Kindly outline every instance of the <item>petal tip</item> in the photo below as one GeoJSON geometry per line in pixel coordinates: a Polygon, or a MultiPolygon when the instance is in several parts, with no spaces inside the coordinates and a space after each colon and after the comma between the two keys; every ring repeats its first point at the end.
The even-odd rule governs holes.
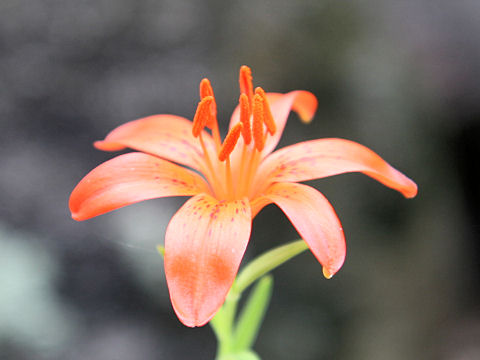
{"type": "Polygon", "coordinates": [[[191,320],[183,319],[179,317],[180,322],[184,325],[191,328],[194,328],[198,326],[200,326],[195,323],[195,322],[191,320]]]}
{"type": "Polygon", "coordinates": [[[311,123],[313,119],[313,115],[302,113],[299,114],[299,115],[301,122],[307,124],[311,123]]]}
{"type": "Polygon", "coordinates": [[[409,183],[402,192],[403,195],[408,199],[414,198],[418,193],[418,187],[416,183],[411,180],[409,180],[409,183]]]}
{"type": "Polygon", "coordinates": [[[103,140],[99,140],[94,142],[93,145],[96,149],[104,151],[116,151],[121,150],[125,148],[125,146],[121,144],[103,140]]]}
{"type": "Polygon", "coordinates": [[[76,221],[79,221],[77,222],[83,221],[88,219],[88,217],[84,216],[82,216],[80,212],[71,212],[71,218],[76,221]]]}
{"type": "Polygon", "coordinates": [[[322,268],[323,276],[325,276],[325,279],[331,279],[333,275],[334,274],[331,274],[325,266],[322,268]]]}
{"type": "Polygon", "coordinates": [[[333,277],[334,273],[332,273],[324,266],[322,270],[323,274],[326,279],[331,279],[333,277]]]}
{"type": "Polygon", "coordinates": [[[194,314],[188,315],[184,313],[183,313],[176,307],[175,303],[172,302],[173,308],[175,312],[175,313],[182,324],[190,328],[201,327],[207,324],[214,316],[218,310],[218,309],[210,315],[209,316],[205,316],[199,317],[199,314],[194,314]]]}
{"type": "Polygon", "coordinates": [[[105,141],[101,140],[97,140],[99,141],[95,141],[94,140],[93,145],[96,149],[103,150],[105,141]]]}
{"type": "Polygon", "coordinates": [[[298,114],[300,119],[303,123],[308,124],[312,121],[318,106],[318,101],[315,95],[308,91],[302,91],[302,97],[297,98],[297,103],[294,104],[294,109],[298,114]]]}

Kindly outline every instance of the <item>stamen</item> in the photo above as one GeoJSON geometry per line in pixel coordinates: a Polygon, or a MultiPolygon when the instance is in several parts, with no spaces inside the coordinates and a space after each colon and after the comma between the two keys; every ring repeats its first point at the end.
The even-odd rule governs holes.
{"type": "Polygon", "coordinates": [[[213,99],[211,107],[211,113],[212,115],[206,125],[208,128],[212,129],[214,128],[216,124],[217,108],[215,99],[213,89],[210,82],[207,78],[204,78],[200,83],[200,98],[203,99],[208,96],[211,96],[213,99]]]}
{"type": "Polygon", "coordinates": [[[232,128],[227,135],[224,141],[218,156],[219,161],[223,161],[230,155],[238,141],[241,132],[244,125],[240,122],[233,126],[232,128]]]}
{"type": "Polygon", "coordinates": [[[246,94],[242,93],[240,96],[239,102],[240,106],[240,121],[243,125],[242,132],[242,136],[246,145],[249,145],[251,141],[252,136],[251,132],[250,113],[250,108],[248,98],[246,94]]]}
{"type": "Polygon", "coordinates": [[[209,155],[209,152],[206,147],[203,139],[202,132],[200,132],[198,137],[205,157],[206,162],[209,172],[206,173],[207,179],[212,181],[213,185],[212,189],[216,195],[221,196],[225,195],[225,190],[223,186],[223,183],[219,181],[216,173],[214,170],[211,159],[209,155]]]}
{"type": "Polygon", "coordinates": [[[265,124],[270,135],[274,135],[276,131],[276,126],[275,122],[271,113],[270,107],[264,90],[260,87],[255,88],[255,94],[259,94],[262,98],[263,102],[264,120],[265,124]]]}
{"type": "Polygon", "coordinates": [[[211,111],[211,105],[213,100],[213,96],[206,96],[199,102],[193,121],[192,133],[194,137],[198,137],[201,132],[204,128],[212,116],[211,111]]]}
{"type": "Polygon", "coordinates": [[[243,65],[240,69],[239,79],[240,91],[242,93],[247,95],[249,101],[250,107],[252,107],[253,95],[254,97],[253,91],[253,87],[251,69],[247,66],[243,65]]]}
{"type": "Polygon", "coordinates": [[[226,159],[225,173],[226,177],[228,196],[229,194],[228,200],[233,200],[235,194],[233,185],[231,168],[230,159],[228,156],[226,159]]]}
{"type": "Polygon", "coordinates": [[[205,78],[201,80],[200,85],[200,95],[201,99],[202,99],[207,96],[214,96],[213,89],[212,89],[210,81],[206,78],[205,78]]]}
{"type": "Polygon", "coordinates": [[[263,100],[261,95],[257,94],[254,96],[253,113],[253,135],[255,146],[258,151],[262,151],[265,144],[265,140],[263,132],[264,115],[263,100]]]}

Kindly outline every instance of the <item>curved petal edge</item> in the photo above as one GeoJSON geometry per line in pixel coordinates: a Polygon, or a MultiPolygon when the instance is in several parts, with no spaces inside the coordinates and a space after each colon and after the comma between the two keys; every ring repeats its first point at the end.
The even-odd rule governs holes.
{"type": "Polygon", "coordinates": [[[187,196],[209,191],[209,187],[199,174],[165,160],[143,153],[128,153],[114,158],[98,166],[85,176],[74,189],[70,197],[69,206],[73,218],[79,221],[88,219],[136,202],[155,198],[171,196],[187,196]]]}
{"type": "Polygon", "coordinates": [[[351,172],[361,172],[375,179],[384,185],[398,191],[408,198],[416,196],[418,190],[417,185],[413,181],[390,165],[377,154],[365,146],[349,140],[333,138],[308,141],[288,146],[274,152],[261,164],[256,181],[265,183],[265,179],[270,179],[266,182],[299,182],[351,172]]]}
{"type": "MultiPolygon", "coordinates": [[[[128,147],[135,150],[145,152],[202,171],[205,166],[204,161],[202,156],[203,152],[200,142],[192,134],[192,122],[185,118],[173,115],[154,115],[125,123],[110,132],[104,140],[94,142],[94,145],[97,149],[107,151],[117,151],[128,147]]],[[[207,147],[213,147],[213,142],[210,135],[204,131],[203,135],[204,141],[207,147]]]]}
{"type": "Polygon", "coordinates": [[[224,302],[225,298],[233,283],[249,240],[251,228],[251,213],[248,200],[220,201],[206,194],[200,194],[187,201],[184,205],[173,217],[167,228],[165,243],[165,271],[172,304],[177,315],[183,324],[191,327],[204,325],[212,318],[224,302]]]}
{"type": "MultiPolygon", "coordinates": [[[[324,274],[328,279],[332,276],[340,269],[344,262],[346,253],[346,247],[344,233],[340,222],[333,208],[326,198],[319,192],[315,189],[307,185],[292,183],[276,183],[269,187],[263,196],[281,208],[298,232],[308,245],[313,254],[322,265],[324,274]]],[[[265,201],[260,205],[266,205],[265,201]]]]}

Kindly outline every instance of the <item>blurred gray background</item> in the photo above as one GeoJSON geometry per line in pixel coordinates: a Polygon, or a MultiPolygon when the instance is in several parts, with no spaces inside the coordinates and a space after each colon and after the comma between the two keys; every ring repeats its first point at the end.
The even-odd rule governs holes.
{"type": "MultiPolygon", "coordinates": [[[[0,0],[0,360],[45,360],[214,359],[215,339],[209,326],[192,330],[180,324],[172,311],[164,278],[162,258],[155,252],[155,244],[163,243],[166,224],[184,199],[154,199],[79,224],[70,218],[67,204],[70,191],[88,171],[114,155],[95,150],[91,145],[121,123],[151,114],[170,113],[192,118],[198,98],[198,82],[205,76],[211,80],[216,93],[223,133],[238,98],[238,67],[245,63],[253,68],[255,83],[270,91],[310,90],[319,98],[319,109],[311,125],[301,124],[293,114],[280,145],[322,137],[344,137],[367,145],[419,184],[419,195],[412,201],[364,176],[351,174],[310,182],[329,198],[343,223],[349,248],[345,265],[331,281],[323,279],[321,266],[307,252],[275,271],[274,298],[255,348],[263,359],[314,360],[319,359],[388,360],[419,359],[467,360],[480,358],[479,254],[480,250],[479,162],[480,142],[480,0],[251,1],[115,0],[0,0]]],[[[255,220],[248,258],[276,245],[298,238],[294,229],[279,210],[270,205],[255,220]]]]}

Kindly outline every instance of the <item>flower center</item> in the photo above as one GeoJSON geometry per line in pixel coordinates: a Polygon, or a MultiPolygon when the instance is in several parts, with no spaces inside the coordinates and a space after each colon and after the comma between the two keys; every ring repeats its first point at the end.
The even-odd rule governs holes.
{"type": "Polygon", "coordinates": [[[252,184],[261,159],[261,153],[264,148],[267,135],[275,135],[276,127],[265,92],[262,88],[257,87],[254,92],[251,72],[250,68],[243,65],[240,69],[239,81],[241,94],[239,100],[240,121],[232,126],[222,144],[220,137],[217,116],[217,108],[213,90],[208,79],[203,79],[200,84],[200,100],[193,121],[192,134],[199,139],[203,150],[206,167],[204,174],[210,185],[213,194],[220,200],[234,200],[246,197],[250,199],[254,197],[258,189],[253,188],[252,184]],[[201,133],[206,128],[210,128],[216,149],[207,148],[201,133]],[[240,136],[242,140],[239,145],[240,136]]]}

